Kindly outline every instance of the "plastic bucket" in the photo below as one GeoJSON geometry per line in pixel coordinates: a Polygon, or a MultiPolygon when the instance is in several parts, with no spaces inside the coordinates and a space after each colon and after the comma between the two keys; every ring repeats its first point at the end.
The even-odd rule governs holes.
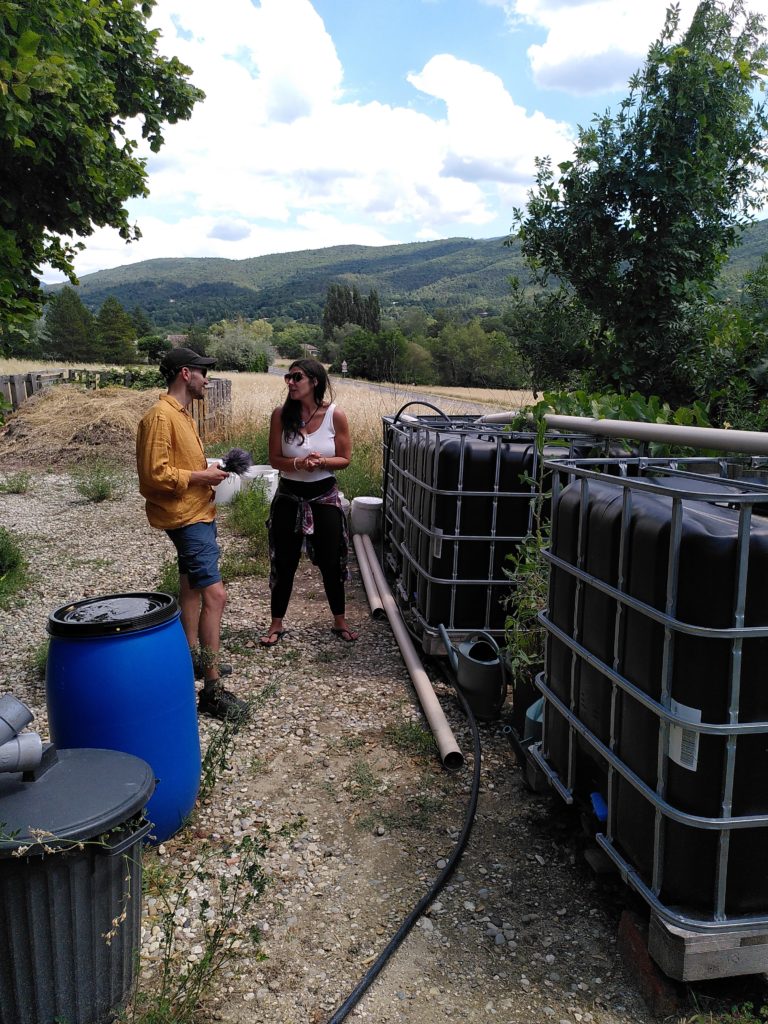
{"type": "Polygon", "coordinates": [[[374,539],[380,536],[382,516],[382,499],[378,497],[357,497],[352,500],[350,520],[352,533],[356,534],[367,535],[374,539]]]}
{"type": "Polygon", "coordinates": [[[192,660],[175,599],[164,593],[131,593],[92,598],[67,605],[50,614],[47,627],[50,637],[46,681],[50,736],[58,748],[103,748],[130,753],[150,763],[158,784],[147,808],[147,817],[153,822],[152,841],[161,842],[180,829],[194,805],[200,783],[201,761],[192,660]]]}
{"type": "MultiPolygon", "coordinates": [[[[235,473],[229,473],[225,479],[219,484],[214,487],[214,502],[218,505],[225,505],[231,503],[241,488],[241,479],[239,475],[235,473]]],[[[206,459],[208,466],[221,464],[221,459],[206,459]]]]}
{"type": "Polygon", "coordinates": [[[279,472],[269,465],[264,465],[261,464],[252,466],[242,475],[241,488],[246,489],[252,486],[257,482],[263,484],[267,498],[271,501],[276,493],[279,481],[279,472]]]}

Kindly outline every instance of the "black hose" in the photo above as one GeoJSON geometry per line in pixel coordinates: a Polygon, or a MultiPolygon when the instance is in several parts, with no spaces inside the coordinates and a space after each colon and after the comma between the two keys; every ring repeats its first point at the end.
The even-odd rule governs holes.
{"type": "Polygon", "coordinates": [[[436,897],[452,874],[468,842],[474,821],[478,802],[481,770],[481,749],[479,731],[475,717],[462,692],[440,663],[434,662],[439,668],[443,676],[453,685],[467,718],[472,732],[473,742],[474,768],[471,790],[463,827],[456,844],[446,863],[427,892],[406,916],[386,946],[349,995],[328,1020],[327,1024],[340,1024],[357,1004],[396,950],[400,946],[415,923],[436,897]]]}

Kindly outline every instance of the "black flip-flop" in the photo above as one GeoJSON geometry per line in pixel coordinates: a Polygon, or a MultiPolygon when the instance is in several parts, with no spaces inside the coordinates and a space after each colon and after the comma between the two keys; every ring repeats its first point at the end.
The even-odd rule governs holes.
{"type": "Polygon", "coordinates": [[[357,642],[359,635],[353,630],[348,627],[335,627],[331,628],[332,635],[333,634],[344,642],[348,643],[357,642]]]}
{"type": "Polygon", "coordinates": [[[286,634],[287,630],[283,629],[284,630],[270,630],[267,635],[268,639],[266,640],[259,638],[259,644],[263,647],[272,647],[279,643],[282,638],[286,634]],[[277,638],[274,640],[269,640],[273,636],[277,638]]]}

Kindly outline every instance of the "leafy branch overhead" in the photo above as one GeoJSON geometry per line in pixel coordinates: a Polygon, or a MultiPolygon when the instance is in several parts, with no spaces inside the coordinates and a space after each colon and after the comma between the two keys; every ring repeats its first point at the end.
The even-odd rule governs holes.
{"type": "Polygon", "coordinates": [[[131,197],[147,195],[145,157],[139,155],[140,142],[127,131],[129,118],[141,123],[141,136],[153,153],[162,148],[164,125],[189,118],[195,103],[205,95],[187,80],[192,70],[173,58],[160,57],[157,52],[158,33],[146,26],[155,0],[22,0],[0,0],[0,217],[0,263],[5,270],[0,285],[0,330],[22,325],[38,313],[43,298],[36,275],[47,262],[74,281],[73,258],[82,246],[73,236],[89,236],[96,226],[112,226],[128,241],[140,237],[138,227],[130,224],[124,203],[131,197]]]}
{"type": "Polygon", "coordinates": [[[673,399],[686,391],[687,360],[698,340],[689,311],[711,295],[717,274],[741,230],[765,201],[768,160],[764,142],[768,128],[765,104],[755,102],[755,92],[762,89],[768,56],[762,19],[748,13],[742,0],[701,0],[688,30],[679,37],[679,6],[670,7],[660,39],[651,47],[643,68],[629,81],[629,94],[613,117],[609,111],[579,131],[573,158],[555,169],[547,158],[539,161],[536,181],[525,210],[515,213],[523,252],[534,266],[568,284],[599,326],[594,340],[590,340],[591,355],[599,385],[661,393],[673,399]]]}

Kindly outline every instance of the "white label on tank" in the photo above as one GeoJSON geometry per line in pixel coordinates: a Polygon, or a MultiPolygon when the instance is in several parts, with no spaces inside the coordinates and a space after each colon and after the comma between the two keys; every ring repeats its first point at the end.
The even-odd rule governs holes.
{"type": "MultiPolygon", "coordinates": [[[[669,758],[682,767],[696,772],[698,763],[699,739],[700,734],[695,730],[687,729],[683,726],[671,724],[669,736],[669,758]]],[[[670,709],[673,714],[684,721],[695,723],[701,723],[701,710],[683,705],[672,699],[670,709]]]]}

